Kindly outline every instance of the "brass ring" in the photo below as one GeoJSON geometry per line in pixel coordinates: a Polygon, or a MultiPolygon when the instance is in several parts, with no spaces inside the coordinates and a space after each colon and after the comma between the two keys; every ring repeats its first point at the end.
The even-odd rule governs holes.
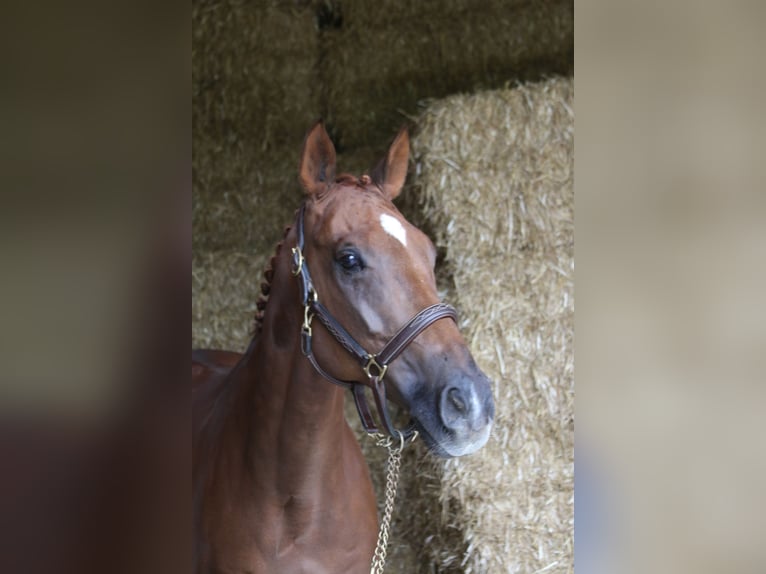
{"type": "Polygon", "coordinates": [[[362,368],[369,379],[376,378],[379,380],[383,379],[387,370],[388,365],[381,366],[377,361],[375,355],[370,355],[367,364],[362,368]],[[369,371],[372,366],[377,370],[377,374],[373,374],[369,371]]]}
{"type": "Polygon", "coordinates": [[[293,247],[292,250],[293,259],[293,263],[292,276],[298,276],[301,272],[304,261],[304,257],[300,248],[298,247],[293,247]]]}

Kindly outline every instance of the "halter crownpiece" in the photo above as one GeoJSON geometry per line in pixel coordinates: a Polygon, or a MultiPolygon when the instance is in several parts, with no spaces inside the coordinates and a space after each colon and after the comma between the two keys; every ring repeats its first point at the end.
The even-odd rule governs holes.
{"type": "Polygon", "coordinates": [[[298,278],[301,303],[304,309],[304,319],[301,329],[301,351],[320,375],[334,384],[351,389],[362,424],[368,434],[380,433],[372,416],[363,387],[368,387],[372,390],[381,423],[385,432],[395,439],[405,441],[416,436],[417,432],[411,426],[401,431],[393,427],[386,405],[386,393],[384,379],[388,367],[421,332],[437,321],[448,317],[457,322],[457,312],[452,306],[441,303],[430,305],[413,316],[386,344],[378,354],[368,353],[332,315],[328,309],[320,303],[318,295],[314,287],[303,252],[305,240],[304,235],[305,202],[298,212],[296,229],[297,235],[296,245],[292,250],[292,274],[298,278]],[[342,381],[327,373],[318,363],[312,351],[312,332],[311,323],[315,316],[332,336],[357,360],[365,377],[360,381],[342,381]]]}

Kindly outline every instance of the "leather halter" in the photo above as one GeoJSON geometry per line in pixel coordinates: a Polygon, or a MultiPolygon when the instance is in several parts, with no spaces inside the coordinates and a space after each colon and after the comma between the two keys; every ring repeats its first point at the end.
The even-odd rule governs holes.
{"type": "Polygon", "coordinates": [[[310,275],[307,263],[304,258],[304,203],[298,212],[296,229],[297,233],[297,245],[292,250],[292,274],[298,278],[301,303],[304,309],[304,319],[301,330],[301,342],[302,352],[320,375],[332,383],[352,390],[357,410],[366,433],[373,434],[380,432],[372,416],[364,390],[365,386],[371,388],[383,430],[394,438],[403,442],[415,436],[417,431],[411,426],[401,431],[394,428],[387,409],[384,377],[389,366],[420,333],[436,321],[448,317],[457,322],[457,313],[453,307],[442,303],[430,305],[413,316],[387,343],[378,354],[369,353],[358,343],[319,300],[310,275]],[[362,373],[361,381],[343,381],[332,376],[318,364],[312,350],[312,331],[311,322],[315,316],[328,331],[359,363],[362,373]]]}

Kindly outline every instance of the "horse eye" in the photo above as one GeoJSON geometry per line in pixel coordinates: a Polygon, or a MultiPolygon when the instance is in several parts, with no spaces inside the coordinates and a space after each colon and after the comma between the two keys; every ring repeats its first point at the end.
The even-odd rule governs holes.
{"type": "Polygon", "coordinates": [[[358,271],[363,269],[363,263],[359,254],[353,251],[342,251],[337,257],[338,264],[346,271],[358,271]]]}

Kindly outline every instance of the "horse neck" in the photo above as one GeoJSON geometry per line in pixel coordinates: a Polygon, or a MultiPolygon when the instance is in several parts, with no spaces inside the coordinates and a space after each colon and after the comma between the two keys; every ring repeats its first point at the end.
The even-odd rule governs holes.
{"type": "Polygon", "coordinates": [[[247,354],[244,367],[248,379],[243,394],[240,428],[246,428],[245,454],[258,479],[267,481],[285,495],[305,495],[324,480],[332,480],[342,469],[340,443],[344,436],[344,390],[324,380],[312,367],[301,351],[299,334],[304,312],[300,304],[296,280],[289,272],[288,249],[283,249],[275,270],[269,301],[265,311],[262,330],[247,354]]]}

